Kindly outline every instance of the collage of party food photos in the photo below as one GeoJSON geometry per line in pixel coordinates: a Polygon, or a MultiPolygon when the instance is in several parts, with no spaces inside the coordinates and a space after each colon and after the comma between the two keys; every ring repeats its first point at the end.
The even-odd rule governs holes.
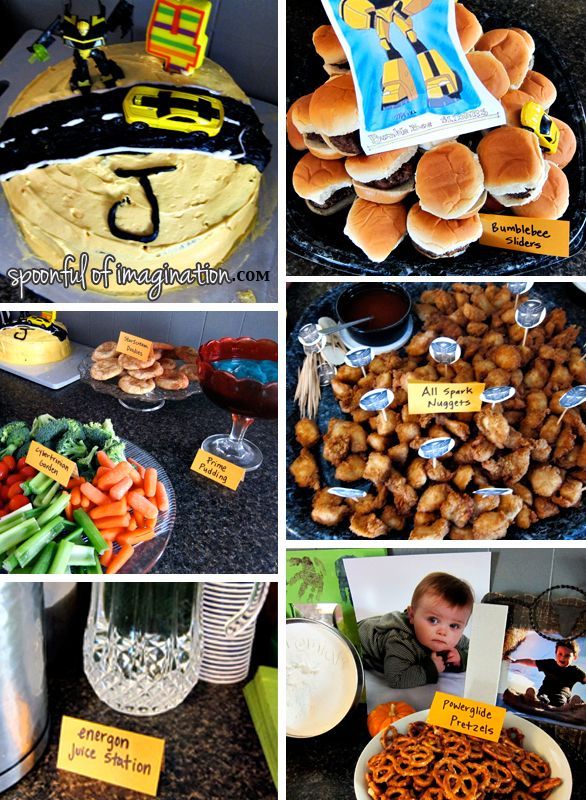
{"type": "Polygon", "coordinates": [[[586,108],[584,44],[586,2],[506,0],[4,0],[0,30],[0,652],[0,800],[278,800],[586,800],[586,108]]]}

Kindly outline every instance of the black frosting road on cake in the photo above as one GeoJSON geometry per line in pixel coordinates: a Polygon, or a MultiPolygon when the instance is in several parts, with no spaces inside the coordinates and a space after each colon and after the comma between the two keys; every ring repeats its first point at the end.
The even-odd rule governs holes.
{"type": "MultiPolygon", "coordinates": [[[[219,133],[211,138],[205,132],[187,133],[151,128],[137,130],[125,122],[122,103],[131,86],[83,95],[79,95],[45,104],[7,119],[0,130],[0,180],[8,178],[15,174],[50,164],[82,159],[92,155],[101,155],[110,152],[133,152],[181,150],[201,152],[255,165],[261,173],[269,162],[271,146],[263,132],[261,123],[251,106],[229,97],[215,95],[199,87],[180,87],[182,92],[218,98],[224,105],[224,122],[219,133]]],[[[142,84],[176,91],[178,87],[174,85],[142,84]]]]}

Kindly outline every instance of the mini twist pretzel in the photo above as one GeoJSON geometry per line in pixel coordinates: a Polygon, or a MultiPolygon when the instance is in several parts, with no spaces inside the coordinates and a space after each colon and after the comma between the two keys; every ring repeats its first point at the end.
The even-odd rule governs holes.
{"type": "Polygon", "coordinates": [[[522,770],[527,773],[540,779],[548,778],[551,774],[551,770],[549,765],[542,757],[535,753],[531,752],[527,752],[526,755],[520,764],[522,770]]]}
{"type": "Polygon", "coordinates": [[[447,800],[468,800],[476,797],[478,789],[478,782],[470,773],[460,774],[448,773],[444,778],[442,784],[447,800]]]}
{"type": "Polygon", "coordinates": [[[532,795],[537,794],[547,794],[562,783],[561,779],[556,777],[548,777],[534,784],[530,787],[529,791],[532,795]]]}

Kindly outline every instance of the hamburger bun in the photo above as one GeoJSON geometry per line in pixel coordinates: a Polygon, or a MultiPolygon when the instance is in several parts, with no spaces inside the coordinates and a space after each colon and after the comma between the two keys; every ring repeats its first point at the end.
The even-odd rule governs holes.
{"type": "Polygon", "coordinates": [[[510,81],[507,73],[501,62],[489,51],[475,51],[467,55],[467,59],[476,75],[486,88],[495,98],[499,99],[510,89],[510,81]]]}
{"type": "Polygon", "coordinates": [[[523,205],[535,199],[540,193],[546,178],[545,162],[536,135],[522,128],[505,126],[492,130],[484,136],[478,147],[478,154],[483,171],[486,189],[503,205],[507,207],[523,205]]]}
{"type": "Polygon", "coordinates": [[[462,254],[470,244],[476,241],[481,237],[483,228],[478,214],[459,220],[443,220],[421,209],[421,204],[417,203],[411,207],[407,219],[407,230],[415,248],[424,255],[430,258],[454,257],[462,254]]]}
{"type": "Polygon", "coordinates": [[[349,72],[349,64],[345,53],[332,25],[327,24],[319,27],[313,33],[312,40],[317,54],[323,59],[325,71],[330,75],[343,74],[349,72]]]}
{"type": "Polygon", "coordinates": [[[527,73],[532,56],[530,48],[525,39],[519,32],[511,29],[494,29],[484,34],[476,44],[476,50],[489,51],[502,63],[506,70],[511,84],[511,88],[516,89],[521,85],[527,73]]]}
{"type": "Polygon", "coordinates": [[[521,91],[529,95],[547,111],[557,97],[557,91],[555,85],[545,76],[530,69],[520,87],[521,91]]]}
{"type": "Polygon", "coordinates": [[[332,148],[344,155],[357,155],[362,154],[358,133],[359,124],[356,94],[351,73],[334,77],[318,88],[314,92],[309,105],[309,116],[310,122],[332,148]]]}
{"type": "Polygon", "coordinates": [[[458,1],[455,5],[455,17],[458,36],[465,54],[472,50],[484,32],[476,16],[458,1]]]}
{"type": "Polygon", "coordinates": [[[414,166],[411,162],[418,150],[417,146],[412,146],[369,156],[357,156],[346,161],[346,170],[353,180],[354,188],[357,195],[363,199],[384,204],[396,203],[405,199],[414,188],[414,166]]]}
{"type": "Polygon", "coordinates": [[[566,175],[557,165],[547,162],[546,166],[548,174],[541,193],[538,198],[524,205],[512,208],[513,213],[520,216],[542,219],[558,219],[563,216],[569,205],[569,187],[566,175]]]}
{"type": "Polygon", "coordinates": [[[347,173],[341,160],[329,161],[317,158],[308,152],[300,159],[295,168],[292,176],[293,188],[298,195],[306,200],[309,209],[315,213],[329,215],[334,213],[350,203],[354,197],[351,180],[347,173]]]}
{"type": "Polygon", "coordinates": [[[304,96],[295,102],[290,108],[292,124],[303,137],[304,149],[308,149],[315,156],[326,160],[331,159],[337,159],[342,158],[340,154],[328,145],[321,135],[311,123],[309,117],[309,105],[313,94],[309,94],[304,96]]]}
{"type": "Polygon", "coordinates": [[[562,169],[569,164],[575,154],[577,146],[576,138],[573,131],[568,124],[552,116],[552,121],[556,123],[560,131],[560,137],[556,153],[545,152],[544,157],[547,161],[555,164],[562,169]]]}
{"type": "Polygon", "coordinates": [[[307,146],[304,140],[303,135],[296,126],[293,120],[293,113],[296,106],[305,102],[308,106],[308,102],[311,95],[305,95],[294,101],[289,108],[286,115],[286,124],[287,138],[291,147],[299,151],[306,150],[307,146]]]}
{"type": "Polygon", "coordinates": [[[510,29],[520,34],[523,38],[528,46],[530,53],[531,57],[533,57],[535,50],[535,42],[532,36],[525,30],[514,26],[510,29]]]}
{"type": "Polygon", "coordinates": [[[476,205],[484,190],[484,181],[482,169],[477,156],[466,146],[457,142],[447,142],[424,153],[419,162],[416,173],[415,187],[422,209],[444,219],[456,219],[462,216],[476,205]]]}
{"type": "Polygon", "coordinates": [[[523,107],[527,102],[532,102],[535,98],[520,89],[511,89],[504,94],[500,99],[501,103],[504,108],[508,125],[517,127],[521,126],[520,114],[523,107]]]}
{"type": "Polygon", "coordinates": [[[353,203],[348,215],[344,231],[345,235],[374,262],[383,262],[406,236],[406,210],[402,204],[385,205],[374,203],[358,198],[353,203]]]}

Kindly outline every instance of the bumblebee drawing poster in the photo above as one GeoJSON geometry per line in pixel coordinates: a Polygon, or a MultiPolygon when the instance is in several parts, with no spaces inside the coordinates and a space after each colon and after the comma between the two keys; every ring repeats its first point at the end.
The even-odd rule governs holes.
{"type": "Polygon", "coordinates": [[[372,154],[395,148],[454,137],[476,130],[485,129],[506,123],[501,105],[481,83],[470,67],[458,40],[453,0],[323,0],[324,7],[348,57],[356,89],[360,123],[360,140],[365,153],[372,154]]]}

